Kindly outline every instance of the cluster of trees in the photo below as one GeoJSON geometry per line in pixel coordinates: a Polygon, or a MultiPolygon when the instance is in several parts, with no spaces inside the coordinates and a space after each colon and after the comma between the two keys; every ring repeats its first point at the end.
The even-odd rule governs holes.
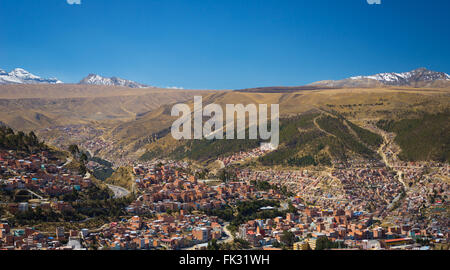
{"type": "Polygon", "coordinates": [[[425,114],[420,117],[413,119],[403,119],[398,121],[390,120],[381,120],[377,122],[377,126],[382,129],[387,131],[396,133],[395,141],[400,147],[402,151],[399,157],[404,160],[409,161],[423,161],[432,160],[442,162],[450,162],[450,137],[447,135],[450,134],[450,127],[448,119],[450,118],[450,111],[449,110],[436,114],[425,114]]]}
{"type": "Polygon", "coordinates": [[[59,196],[58,200],[59,199],[66,202],[73,202],[85,200],[106,200],[111,198],[111,194],[109,190],[106,188],[101,188],[97,185],[93,185],[81,191],[78,191],[74,189],[71,193],[67,193],[63,195],[59,196]]]}
{"type": "Polygon", "coordinates": [[[98,157],[93,157],[89,158],[89,161],[93,161],[101,165],[101,167],[97,168],[94,169],[92,173],[96,179],[102,180],[103,181],[110,177],[114,173],[113,164],[106,160],[102,159],[98,157]]]}
{"type": "MultiPolygon", "coordinates": [[[[211,140],[203,139],[201,140],[192,140],[186,141],[186,144],[178,147],[169,155],[175,159],[181,159],[188,158],[192,160],[205,161],[217,159],[221,156],[227,156],[233,153],[241,151],[247,151],[259,147],[262,141],[258,139],[259,140],[252,140],[248,139],[240,140],[236,139],[232,140],[225,140],[227,139],[219,140],[215,139],[211,140]]],[[[248,138],[248,135],[245,137],[248,138]]]]}
{"type": "MultiPolygon", "coordinates": [[[[306,114],[293,117],[280,119],[280,147],[276,150],[258,159],[261,164],[265,166],[281,165],[302,167],[320,165],[328,166],[331,165],[331,157],[345,161],[347,158],[346,152],[355,152],[365,157],[372,158],[376,153],[371,149],[379,146],[382,142],[382,138],[378,135],[362,128],[346,120],[342,117],[322,116],[319,114],[306,114]],[[317,119],[317,123],[321,128],[334,136],[329,136],[320,130],[315,126],[314,119],[317,119]],[[328,146],[330,155],[322,150],[328,146]],[[357,134],[356,138],[352,133],[348,126],[357,134]],[[303,154],[299,157],[300,151],[303,154]]],[[[199,161],[207,161],[216,159],[221,156],[226,156],[241,151],[247,151],[259,147],[262,141],[260,140],[208,140],[205,139],[201,140],[187,140],[184,144],[179,146],[169,153],[164,153],[159,147],[147,152],[141,157],[141,161],[159,157],[164,154],[176,159],[182,159],[186,158],[199,161]]]]}
{"type": "Polygon", "coordinates": [[[37,207],[38,208],[28,210],[23,212],[19,212],[14,215],[9,221],[15,226],[20,225],[20,226],[29,225],[33,225],[38,224],[42,222],[66,222],[79,221],[83,219],[84,217],[75,211],[66,211],[58,212],[51,209],[44,209],[37,207]]]}
{"type": "Polygon", "coordinates": [[[0,149],[12,150],[30,152],[34,152],[32,151],[47,149],[44,143],[39,141],[39,140],[33,131],[27,134],[21,131],[16,133],[10,128],[4,126],[0,126],[0,149]]]}
{"type": "Polygon", "coordinates": [[[327,146],[326,135],[315,127],[314,123],[314,119],[320,115],[316,114],[308,114],[281,120],[280,131],[280,140],[281,146],[276,150],[260,158],[259,161],[266,166],[281,165],[301,167],[314,166],[321,164],[327,166],[331,163],[329,158],[319,158],[319,153],[327,146]],[[299,151],[304,153],[302,157],[298,157],[299,151]]]}
{"type": "MultiPolygon", "coordinates": [[[[249,242],[242,239],[237,238],[231,243],[219,243],[216,239],[209,241],[207,249],[210,250],[243,250],[251,248],[249,242]]],[[[294,233],[284,230],[280,238],[280,242],[277,241],[273,243],[273,247],[280,248],[287,250],[292,248],[293,244],[298,240],[294,233]]],[[[316,246],[315,250],[325,250],[339,248],[344,248],[347,246],[342,242],[334,242],[330,240],[326,236],[322,236],[317,239],[316,246]]],[[[426,240],[419,240],[418,242],[422,243],[426,243],[426,240]]]]}
{"type": "Polygon", "coordinates": [[[224,182],[226,182],[233,181],[237,179],[237,176],[235,170],[231,168],[224,168],[220,170],[219,170],[217,174],[218,179],[219,179],[224,182]]]}
{"type": "Polygon", "coordinates": [[[104,168],[99,168],[94,170],[92,173],[96,179],[102,180],[103,181],[110,177],[114,173],[114,169],[113,169],[110,167],[102,167],[104,168]]]}
{"type": "Polygon", "coordinates": [[[251,216],[260,211],[259,209],[263,207],[269,207],[267,206],[279,208],[280,206],[280,202],[275,200],[252,200],[254,201],[244,202],[241,201],[236,204],[236,208],[239,214],[245,217],[251,216]]]}
{"type": "Polygon", "coordinates": [[[378,148],[383,142],[383,138],[381,136],[370,131],[360,127],[349,121],[347,121],[347,122],[353,131],[357,134],[361,141],[362,141],[369,146],[374,148],[378,148]]]}
{"type": "Polygon", "coordinates": [[[328,239],[328,237],[324,236],[322,236],[317,239],[316,246],[315,250],[323,250],[339,248],[345,248],[345,244],[342,242],[336,241],[338,242],[334,242],[328,239]]]}
{"type": "Polygon", "coordinates": [[[326,104],[327,107],[332,108],[338,107],[343,108],[361,107],[376,106],[383,106],[384,104],[384,102],[377,102],[379,103],[365,104],[346,104],[342,105],[326,104]]]}
{"type": "Polygon", "coordinates": [[[291,166],[305,167],[310,166],[314,166],[318,165],[318,164],[314,158],[313,156],[307,155],[308,156],[298,157],[293,157],[287,160],[287,163],[291,166]]]}
{"type": "MultiPolygon", "coordinates": [[[[297,156],[297,155],[300,150],[304,150],[310,145],[316,145],[320,144],[320,139],[325,135],[315,128],[313,122],[314,118],[318,116],[317,114],[309,114],[285,119],[281,119],[280,130],[280,142],[281,146],[276,150],[258,159],[264,166],[280,165],[303,166],[302,164],[295,165],[293,160],[291,160],[289,165],[289,160],[297,156]]],[[[313,147],[310,151],[311,151],[310,155],[315,155],[322,150],[317,147],[313,147]]]]}
{"type": "Polygon", "coordinates": [[[236,238],[230,243],[220,243],[215,239],[214,239],[209,242],[208,243],[207,250],[243,250],[250,249],[250,247],[251,247],[249,242],[245,240],[237,238],[236,238]]]}
{"type": "Polygon", "coordinates": [[[282,234],[280,240],[282,245],[284,245],[286,247],[291,248],[296,241],[296,237],[295,234],[289,231],[285,230],[282,234]]]}
{"type": "Polygon", "coordinates": [[[208,168],[204,168],[199,171],[195,172],[195,177],[198,179],[206,179],[208,178],[210,174],[210,170],[208,168]]]}
{"type": "Polygon", "coordinates": [[[81,151],[80,150],[77,145],[71,144],[68,148],[69,151],[72,155],[78,162],[77,166],[78,168],[79,174],[82,175],[86,174],[87,172],[86,164],[88,160],[89,159],[87,154],[81,151]]]}
{"type": "Polygon", "coordinates": [[[95,169],[92,173],[95,178],[103,181],[110,177],[115,172],[112,168],[113,164],[106,160],[102,159],[98,157],[92,157],[86,152],[81,151],[78,146],[73,144],[68,147],[69,152],[76,158],[79,163],[79,170],[80,174],[85,174],[87,171],[86,165],[88,161],[93,161],[101,165],[101,167],[95,169]]]}
{"type": "Polygon", "coordinates": [[[146,161],[161,157],[163,156],[165,152],[159,147],[156,147],[155,149],[147,151],[139,158],[139,160],[144,161],[146,161]]]}
{"type": "Polygon", "coordinates": [[[78,222],[91,219],[96,220],[97,223],[101,221],[108,221],[112,219],[116,220],[120,217],[128,215],[124,208],[132,202],[134,198],[128,197],[130,198],[94,200],[94,199],[79,201],[74,201],[70,202],[74,209],[60,212],[52,209],[43,209],[39,207],[23,212],[16,213],[10,220],[13,226],[36,225],[42,223],[42,224],[52,222],[78,222]]]}
{"type": "Polygon", "coordinates": [[[276,248],[280,248],[284,250],[287,250],[292,249],[293,244],[297,241],[297,238],[294,233],[290,232],[291,231],[284,230],[280,238],[280,242],[276,241],[272,243],[272,246],[276,248]]]}
{"type": "Polygon", "coordinates": [[[216,216],[223,220],[228,221],[232,221],[234,218],[234,210],[229,206],[224,206],[224,207],[216,209],[207,210],[206,213],[207,214],[211,216],[216,216]]]}
{"type": "Polygon", "coordinates": [[[97,163],[106,167],[112,167],[113,165],[112,163],[106,160],[102,159],[98,157],[92,157],[88,160],[93,161],[97,163]]]}
{"type": "Polygon", "coordinates": [[[241,201],[237,203],[234,207],[226,206],[220,209],[215,209],[205,212],[209,215],[216,216],[226,221],[230,222],[229,228],[231,232],[236,232],[240,224],[247,222],[248,220],[259,219],[263,219],[274,218],[278,216],[282,216],[287,213],[277,209],[280,207],[280,202],[272,200],[255,200],[251,201],[241,201]],[[269,206],[276,208],[272,210],[261,210],[262,207],[266,207],[269,206]]]}
{"type": "Polygon", "coordinates": [[[73,201],[72,205],[75,209],[77,213],[91,218],[96,217],[109,218],[114,217],[116,218],[127,214],[125,208],[133,201],[134,197],[130,196],[125,198],[111,199],[96,199],[86,200],[74,202],[73,201]]]}
{"type": "MultiPolygon", "coordinates": [[[[346,120],[341,116],[336,117],[328,116],[320,116],[320,114],[306,114],[293,117],[280,119],[280,147],[276,150],[258,159],[261,164],[265,166],[281,165],[302,167],[320,165],[331,166],[331,157],[345,161],[347,158],[346,152],[355,152],[365,157],[372,158],[376,153],[370,148],[374,148],[382,144],[382,138],[378,135],[362,128],[346,120]],[[324,130],[335,136],[329,136],[317,128],[314,123],[314,119],[317,119],[317,124],[324,130]],[[330,155],[322,150],[328,146],[330,155]],[[347,126],[350,126],[357,136],[355,137],[347,126]],[[298,158],[300,152],[303,154],[298,158]]],[[[207,161],[216,159],[221,156],[226,156],[241,151],[246,151],[256,148],[260,146],[261,140],[208,140],[205,139],[201,140],[188,140],[182,145],[177,147],[170,153],[165,153],[159,148],[146,152],[141,158],[141,160],[148,160],[154,158],[160,157],[165,154],[175,159],[182,159],[186,158],[199,161],[207,161]]]]}
{"type": "Polygon", "coordinates": [[[110,217],[117,217],[126,214],[124,208],[130,204],[133,198],[110,199],[109,191],[94,185],[87,189],[81,192],[74,190],[70,193],[65,194],[58,197],[59,200],[65,201],[70,203],[74,209],[70,211],[55,211],[51,209],[43,209],[39,207],[23,212],[16,213],[12,221],[16,224],[23,225],[32,225],[44,222],[69,222],[80,221],[86,218],[99,217],[106,219],[110,217]]]}
{"type": "Polygon", "coordinates": [[[250,183],[255,186],[258,190],[267,191],[271,189],[274,189],[274,186],[272,185],[267,181],[261,181],[251,180],[250,183]]]}
{"type": "MultiPolygon", "coordinates": [[[[176,159],[182,159],[187,158],[200,161],[207,161],[216,159],[222,156],[226,156],[241,151],[247,151],[259,147],[263,141],[259,139],[253,140],[248,139],[249,137],[247,128],[246,133],[246,139],[242,140],[235,139],[233,140],[219,140],[215,139],[211,140],[188,140],[169,154],[170,157],[176,159]]],[[[312,121],[317,114],[309,114],[290,118],[286,118],[280,119],[280,142],[283,143],[289,142],[295,140],[290,144],[295,144],[298,142],[302,142],[313,139],[318,134],[313,134],[307,133],[305,137],[298,133],[298,128],[308,129],[313,127],[312,121]]],[[[156,149],[147,152],[141,156],[140,160],[148,160],[160,157],[167,154],[159,148],[154,148],[156,149]]]]}
{"type": "Polygon", "coordinates": [[[259,190],[266,191],[271,190],[269,189],[275,190],[279,192],[288,197],[294,195],[289,192],[288,191],[286,186],[271,185],[268,181],[261,181],[251,180],[250,182],[255,188],[259,190]]]}
{"type": "Polygon", "coordinates": [[[295,148],[290,148],[283,145],[281,145],[277,150],[267,154],[267,155],[260,157],[258,160],[261,164],[265,166],[284,165],[287,159],[297,154],[297,149],[295,148]]]}
{"type": "MultiPolygon", "coordinates": [[[[329,133],[334,135],[341,146],[339,150],[334,148],[334,151],[346,151],[347,149],[368,158],[373,158],[376,153],[360,142],[358,140],[351,132],[347,127],[344,122],[345,120],[342,118],[338,118],[330,116],[323,116],[318,119],[317,122],[320,127],[329,133]]],[[[363,133],[362,129],[358,129],[358,132],[354,131],[357,133],[364,134],[364,140],[372,142],[374,139],[370,136],[368,134],[369,131],[363,133]]]]}
{"type": "Polygon", "coordinates": [[[417,237],[416,239],[415,237],[415,242],[421,245],[422,246],[429,246],[431,241],[429,241],[431,240],[427,238],[417,237]]]}
{"type": "Polygon", "coordinates": [[[94,169],[91,173],[95,178],[103,181],[112,176],[114,169],[112,168],[113,164],[106,160],[102,159],[98,157],[91,157],[89,153],[81,151],[77,145],[73,144],[68,147],[68,150],[72,155],[78,162],[78,168],[80,174],[85,174],[87,171],[86,165],[88,161],[93,161],[101,165],[100,167],[94,169]]]}

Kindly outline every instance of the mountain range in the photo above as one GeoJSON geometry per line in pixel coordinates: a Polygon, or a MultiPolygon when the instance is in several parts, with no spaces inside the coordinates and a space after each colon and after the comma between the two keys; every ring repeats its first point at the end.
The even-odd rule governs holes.
{"type": "Polygon", "coordinates": [[[133,88],[146,88],[150,87],[150,86],[138,83],[133,81],[120,78],[116,77],[107,78],[96,74],[89,74],[89,75],[80,81],[79,84],[88,85],[94,85],[115,86],[121,86],[133,88]]]}
{"type": "MultiPolygon", "coordinates": [[[[26,70],[21,68],[16,68],[10,72],[0,69],[0,85],[19,84],[63,84],[63,82],[55,78],[42,78],[38,76],[33,74],[26,70]]],[[[151,86],[138,83],[133,81],[120,78],[116,77],[107,78],[96,74],[89,74],[88,76],[82,79],[79,83],[81,85],[89,85],[112,86],[120,86],[132,88],[147,88],[151,86]]]]}
{"type": "MultiPolygon", "coordinates": [[[[374,75],[364,76],[356,76],[340,80],[326,80],[315,82],[305,86],[297,87],[270,87],[240,90],[245,92],[273,91],[277,92],[282,90],[293,92],[301,90],[313,90],[309,88],[359,88],[388,87],[396,86],[415,87],[422,87],[441,88],[450,87],[450,75],[443,72],[432,71],[425,68],[419,68],[408,72],[397,73],[393,72],[389,73],[379,73],[374,75]]],[[[55,78],[42,78],[27,71],[21,68],[17,68],[8,73],[0,68],[0,84],[62,84],[63,82],[55,78]]],[[[83,85],[113,86],[119,86],[133,88],[146,88],[153,87],[133,81],[124,79],[117,77],[106,77],[96,74],[90,74],[81,80],[78,84],[83,85]]]]}
{"type": "MultiPolygon", "coordinates": [[[[432,87],[438,88],[450,86],[450,75],[443,72],[432,71],[425,68],[419,68],[408,72],[396,73],[383,73],[367,76],[356,76],[340,80],[327,80],[315,82],[303,87],[326,88],[350,88],[359,87],[363,88],[374,87],[404,86],[411,87],[432,87]]],[[[63,82],[55,78],[42,78],[31,73],[21,68],[17,68],[8,73],[0,68],[0,84],[61,84],[63,82]]],[[[153,87],[141,83],[116,77],[105,77],[95,74],[90,74],[81,80],[78,84],[83,85],[118,86],[133,88],[146,88],[153,87]]],[[[256,90],[260,91],[263,89],[245,89],[245,91],[251,91],[256,90]]],[[[285,90],[293,91],[302,90],[295,88],[285,90]]]]}
{"type": "Polygon", "coordinates": [[[450,86],[450,75],[446,74],[446,73],[429,70],[425,68],[419,68],[408,72],[398,73],[393,72],[391,73],[383,73],[367,76],[356,76],[341,80],[329,80],[321,81],[310,84],[312,86],[340,88],[353,87],[374,87],[397,86],[422,87],[446,87],[450,86]]]}
{"type": "Polygon", "coordinates": [[[0,68],[0,84],[59,84],[64,83],[59,80],[55,78],[50,78],[48,79],[37,76],[21,68],[17,68],[8,73],[0,68]]]}

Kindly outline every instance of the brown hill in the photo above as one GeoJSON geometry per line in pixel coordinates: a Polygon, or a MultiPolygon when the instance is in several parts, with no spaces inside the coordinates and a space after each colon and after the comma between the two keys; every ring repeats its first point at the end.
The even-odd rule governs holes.
{"type": "MultiPolygon", "coordinates": [[[[225,109],[225,104],[279,104],[281,117],[289,117],[313,111],[335,111],[353,121],[358,122],[362,120],[393,119],[409,116],[419,112],[427,112],[431,113],[442,111],[450,106],[450,89],[423,89],[398,87],[396,88],[364,88],[309,90],[303,90],[299,92],[253,92],[231,91],[208,93],[203,94],[203,105],[211,103],[220,104],[225,109]]],[[[166,148],[173,148],[181,143],[171,139],[170,128],[175,118],[170,116],[171,104],[150,112],[135,120],[120,124],[108,135],[108,139],[116,142],[116,148],[105,154],[117,153],[118,148],[126,156],[137,158],[144,153],[146,149],[153,149],[155,145],[164,144],[166,148]],[[154,143],[155,138],[159,139],[154,143]]],[[[189,106],[194,107],[192,98],[189,106]]]]}
{"type": "Polygon", "coordinates": [[[101,121],[124,121],[134,119],[137,115],[142,114],[157,108],[162,105],[186,100],[198,94],[209,93],[209,91],[164,89],[154,88],[134,89],[126,87],[106,86],[57,84],[59,85],[0,85],[0,118],[2,122],[16,129],[25,130],[39,129],[53,126],[79,124],[86,124],[101,121]]]}

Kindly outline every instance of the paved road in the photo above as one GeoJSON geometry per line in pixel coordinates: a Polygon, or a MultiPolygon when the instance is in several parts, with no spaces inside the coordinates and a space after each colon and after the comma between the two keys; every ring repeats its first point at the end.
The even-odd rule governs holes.
{"type": "Polygon", "coordinates": [[[108,184],[107,185],[109,189],[111,189],[114,193],[114,198],[122,198],[128,196],[130,193],[131,192],[126,189],[121,187],[108,184]]]}
{"type": "MultiPolygon", "coordinates": [[[[231,232],[227,229],[227,227],[229,224],[229,222],[227,222],[223,224],[223,232],[227,235],[226,238],[222,238],[222,239],[217,242],[219,243],[229,243],[233,242],[234,238],[234,237],[231,232]]],[[[191,247],[185,248],[180,249],[182,250],[195,250],[200,246],[205,244],[198,244],[191,247]]]]}
{"type": "Polygon", "coordinates": [[[228,229],[229,222],[225,222],[227,223],[224,223],[223,227],[223,231],[227,236],[227,238],[223,240],[220,240],[219,243],[229,243],[234,241],[234,237],[233,235],[228,229]]]}
{"type": "Polygon", "coordinates": [[[45,199],[43,197],[30,190],[27,189],[26,191],[38,198],[42,200],[45,199]]]}
{"type": "Polygon", "coordinates": [[[62,166],[64,167],[71,163],[73,159],[72,157],[68,157],[64,165],[62,166]]]}

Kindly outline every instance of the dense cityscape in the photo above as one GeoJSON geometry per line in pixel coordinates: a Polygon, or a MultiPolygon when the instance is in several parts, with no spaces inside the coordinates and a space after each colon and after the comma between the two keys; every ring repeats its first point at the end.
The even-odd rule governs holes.
{"type": "Polygon", "coordinates": [[[115,268],[126,268],[139,263],[133,256],[143,256],[143,266],[157,267],[157,262],[168,268],[215,269],[220,266],[262,266],[279,267],[284,261],[297,268],[308,267],[303,255],[310,256],[315,267],[360,267],[378,263],[395,267],[383,257],[407,254],[413,258],[393,260],[404,269],[406,262],[431,264],[439,261],[429,257],[450,250],[450,108],[450,1],[311,0],[166,0],[162,1],[58,0],[50,1],[0,0],[0,256],[12,256],[15,266],[27,261],[35,267],[95,267],[84,259],[90,257],[104,268],[107,261],[115,268]],[[373,257],[360,264],[352,260],[360,255],[373,257]],[[62,259],[64,263],[54,264],[54,256],[62,259]],[[105,253],[114,254],[111,259],[102,257],[105,253]],[[121,259],[119,254],[127,254],[131,258],[121,259]],[[26,261],[24,253],[35,257],[26,261]],[[80,258],[65,258],[76,253],[80,258]]]}
{"type": "MultiPolygon", "coordinates": [[[[130,198],[119,211],[116,219],[111,219],[97,228],[66,228],[63,223],[53,228],[53,232],[39,229],[23,219],[35,219],[37,224],[43,221],[71,221],[77,217],[77,205],[80,200],[89,198],[89,193],[102,191],[100,182],[91,175],[89,168],[94,170],[96,162],[86,161],[87,167],[71,166],[74,161],[87,159],[86,155],[75,147],[71,149],[74,153],[68,157],[60,157],[50,151],[37,151],[29,155],[15,151],[0,151],[2,200],[9,198],[15,202],[2,202],[3,216],[7,218],[0,222],[0,248],[5,250],[22,249],[74,250],[95,249],[121,250],[136,249],[260,249],[265,250],[288,249],[300,250],[319,249],[396,249],[425,250],[448,245],[449,235],[447,209],[449,165],[435,162],[400,162],[392,149],[396,145],[387,145],[382,148],[387,157],[386,162],[376,160],[363,162],[357,160],[345,165],[335,161],[334,169],[322,171],[313,168],[304,170],[274,169],[257,170],[233,165],[265,155],[271,151],[254,149],[248,152],[240,152],[226,158],[219,159],[223,166],[222,173],[215,179],[199,179],[206,176],[201,169],[193,169],[192,164],[184,161],[158,160],[136,163],[131,169],[132,186],[127,189],[108,185],[114,199],[130,198]],[[48,216],[62,217],[49,220],[48,216]]],[[[95,217],[87,215],[85,221],[95,217]]]]}

